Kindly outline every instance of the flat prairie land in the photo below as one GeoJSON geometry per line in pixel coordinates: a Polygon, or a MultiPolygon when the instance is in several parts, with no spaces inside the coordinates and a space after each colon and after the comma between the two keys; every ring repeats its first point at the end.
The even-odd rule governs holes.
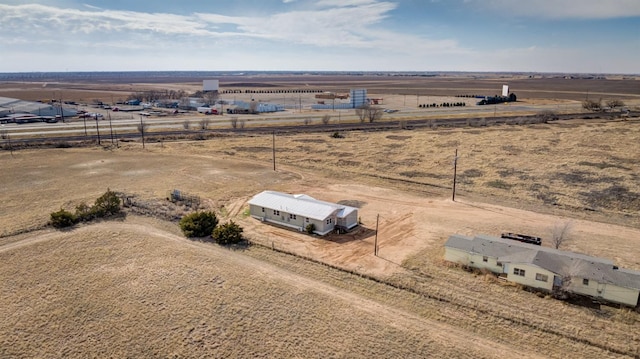
{"type": "Polygon", "coordinates": [[[493,276],[474,274],[443,264],[443,244],[452,233],[498,235],[502,232],[516,232],[548,238],[553,224],[570,221],[574,227],[565,249],[612,259],[622,267],[640,270],[640,162],[640,121],[632,120],[576,120],[533,125],[344,132],[341,139],[322,133],[275,135],[276,171],[273,167],[273,136],[238,133],[209,140],[139,144],[131,141],[117,148],[32,149],[0,153],[2,199],[0,213],[0,351],[2,357],[432,357],[533,357],[636,358],[640,356],[640,313],[604,306],[598,309],[566,303],[497,281],[493,276]],[[234,250],[183,238],[174,222],[134,215],[58,231],[45,227],[50,212],[91,202],[108,188],[181,214],[188,209],[171,207],[165,199],[173,188],[201,198],[203,207],[215,210],[222,222],[231,219],[243,226],[246,237],[256,245],[234,250]],[[247,199],[265,189],[308,194],[319,199],[358,206],[362,225],[350,234],[319,238],[262,223],[247,216],[247,199]],[[456,201],[451,200],[454,152],[458,148],[456,201]],[[376,221],[379,215],[379,257],[372,255],[376,221]]]}

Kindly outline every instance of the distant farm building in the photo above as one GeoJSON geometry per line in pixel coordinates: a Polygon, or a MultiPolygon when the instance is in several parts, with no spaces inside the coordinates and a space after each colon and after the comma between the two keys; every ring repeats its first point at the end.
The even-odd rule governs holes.
{"type": "Polygon", "coordinates": [[[460,235],[452,235],[445,244],[445,260],[474,268],[485,269],[504,277],[509,281],[550,293],[571,293],[590,297],[600,301],[615,303],[631,307],[640,307],[640,272],[619,268],[610,260],[567,251],[564,251],[504,238],[498,238],[482,235],[471,237],[460,235]]]}
{"type": "Polygon", "coordinates": [[[314,234],[323,235],[335,230],[350,230],[358,225],[358,208],[317,200],[309,196],[302,194],[295,195],[272,191],[264,191],[253,197],[249,202],[251,216],[262,221],[274,223],[301,231],[305,231],[308,225],[313,224],[315,228],[314,234]]]}

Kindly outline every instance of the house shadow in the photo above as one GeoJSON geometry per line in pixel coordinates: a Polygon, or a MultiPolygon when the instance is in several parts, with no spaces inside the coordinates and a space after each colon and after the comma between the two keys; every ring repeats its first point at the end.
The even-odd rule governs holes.
{"type": "Polygon", "coordinates": [[[352,242],[358,240],[363,240],[368,238],[372,238],[375,234],[375,230],[360,225],[345,233],[340,233],[332,232],[318,238],[325,240],[335,243],[342,244],[352,242]]]}

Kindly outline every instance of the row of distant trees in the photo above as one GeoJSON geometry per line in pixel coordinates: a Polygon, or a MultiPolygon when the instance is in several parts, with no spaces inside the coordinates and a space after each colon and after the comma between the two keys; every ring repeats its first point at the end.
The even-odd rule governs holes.
{"type": "MultiPolygon", "coordinates": [[[[585,109],[590,111],[597,112],[604,111],[605,109],[603,105],[602,99],[595,100],[591,100],[587,99],[588,100],[583,101],[582,106],[585,109]]],[[[612,99],[605,102],[607,108],[611,110],[611,111],[615,111],[617,108],[621,108],[625,106],[625,103],[621,100],[616,99],[612,99]]]]}

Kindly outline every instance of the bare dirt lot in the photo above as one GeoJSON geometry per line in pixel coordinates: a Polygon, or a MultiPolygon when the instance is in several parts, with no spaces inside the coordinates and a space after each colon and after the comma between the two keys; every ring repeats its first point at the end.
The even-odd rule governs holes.
{"type": "Polygon", "coordinates": [[[6,151],[0,152],[2,200],[0,207],[0,318],[0,357],[172,356],[259,357],[582,357],[640,357],[640,315],[629,310],[605,307],[594,309],[573,305],[497,282],[492,276],[476,275],[443,264],[443,243],[450,234],[495,234],[512,231],[547,237],[554,222],[571,220],[575,228],[565,249],[611,258],[624,268],[640,269],[640,223],[639,166],[634,153],[640,153],[640,128],[636,119],[620,121],[598,120],[483,128],[406,130],[344,133],[345,138],[331,138],[327,133],[276,136],[277,171],[272,171],[272,136],[239,135],[194,142],[152,143],[143,150],[139,143],[125,143],[124,147],[6,151]],[[107,188],[161,202],[173,188],[201,197],[205,206],[242,225],[249,240],[262,245],[236,251],[184,239],[174,223],[131,215],[124,219],[95,223],[64,232],[43,228],[51,211],[92,201],[107,188]],[[246,216],[246,200],[263,189],[307,194],[328,201],[347,201],[358,204],[363,225],[351,234],[319,238],[264,224],[246,216]],[[454,149],[459,148],[457,201],[450,200],[454,149]],[[305,259],[273,251],[270,247],[366,275],[358,276],[305,259]],[[380,257],[373,256],[374,227],[379,214],[380,257]]]}

